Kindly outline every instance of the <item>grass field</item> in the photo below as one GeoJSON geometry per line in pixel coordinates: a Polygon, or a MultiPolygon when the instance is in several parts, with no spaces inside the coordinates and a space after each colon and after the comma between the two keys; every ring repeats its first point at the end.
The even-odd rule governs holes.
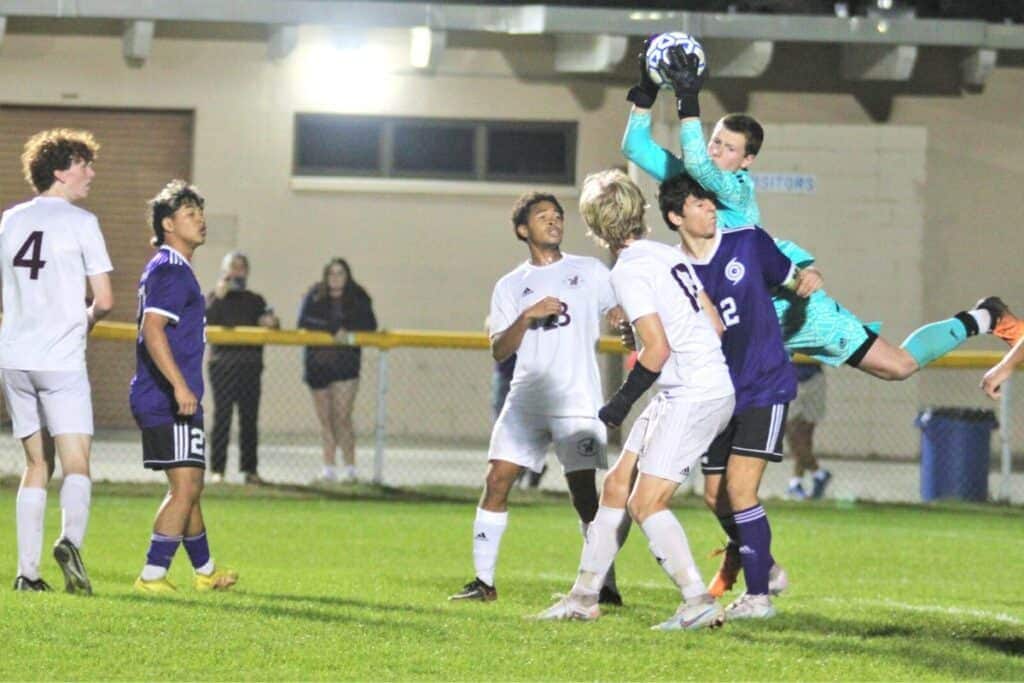
{"type": "MultiPolygon", "coordinates": [[[[635,529],[617,565],[626,605],[594,623],[538,623],[528,619],[571,585],[581,545],[578,527],[566,500],[516,494],[498,573],[499,602],[486,604],[450,604],[444,598],[472,576],[470,543],[473,503],[464,493],[374,500],[371,494],[321,497],[291,492],[253,492],[238,488],[210,489],[205,508],[215,558],[240,570],[241,582],[232,593],[196,594],[189,587],[190,567],[182,550],[171,572],[182,594],[164,600],[132,594],[131,583],[141,566],[159,488],[97,486],[85,557],[97,593],[93,598],[0,591],[2,650],[0,679],[107,680],[111,679],[266,680],[324,679],[563,680],[1024,680],[1024,538],[1021,509],[958,507],[943,508],[769,504],[777,556],[791,574],[791,591],[776,601],[780,616],[761,623],[731,623],[716,632],[656,633],[647,629],[673,612],[678,598],[648,553],[642,533],[635,529]]],[[[695,549],[712,549],[722,537],[712,516],[689,500],[676,509],[695,549]]],[[[14,489],[0,489],[0,508],[12,512],[0,529],[0,550],[14,579],[14,489]]],[[[46,543],[53,541],[59,526],[58,495],[51,490],[46,543]]],[[[60,570],[44,555],[44,576],[56,586],[60,570]]],[[[702,570],[709,579],[715,563],[701,553],[702,570]]]]}

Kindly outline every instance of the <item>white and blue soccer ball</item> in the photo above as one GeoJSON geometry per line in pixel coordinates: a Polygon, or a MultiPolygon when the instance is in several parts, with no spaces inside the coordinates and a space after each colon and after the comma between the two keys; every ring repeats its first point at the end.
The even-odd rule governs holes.
{"type": "Polygon", "coordinates": [[[672,87],[661,69],[669,64],[667,60],[669,49],[680,45],[685,53],[697,55],[699,62],[698,73],[702,75],[706,69],[706,59],[703,47],[693,36],[680,32],[670,32],[658,35],[651,39],[645,55],[647,70],[653,82],[662,88],[672,87]]]}

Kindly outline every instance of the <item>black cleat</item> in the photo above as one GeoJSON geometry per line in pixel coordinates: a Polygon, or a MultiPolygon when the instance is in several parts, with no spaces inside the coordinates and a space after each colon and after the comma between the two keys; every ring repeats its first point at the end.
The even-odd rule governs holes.
{"type": "Polygon", "coordinates": [[[496,587],[487,584],[478,578],[474,578],[474,580],[466,584],[460,592],[449,596],[448,600],[476,600],[484,602],[489,601],[493,601],[497,599],[497,594],[496,587]]]}
{"type": "Polygon", "coordinates": [[[620,593],[614,588],[613,588],[606,585],[601,588],[599,595],[598,604],[603,605],[608,605],[620,607],[624,604],[620,593]]]}
{"type": "Polygon", "coordinates": [[[92,588],[85,568],[78,550],[70,540],[62,537],[58,540],[53,549],[53,556],[62,571],[64,576],[66,592],[72,594],[79,592],[92,596],[92,588]]]}
{"type": "Polygon", "coordinates": [[[989,296],[978,301],[975,305],[975,309],[983,309],[990,313],[991,319],[991,324],[990,329],[995,329],[1001,318],[1010,311],[1007,305],[999,296],[989,296]]]}
{"type": "Polygon", "coordinates": [[[28,579],[27,577],[20,575],[15,578],[13,587],[15,591],[42,592],[53,590],[42,578],[35,580],[28,579]]]}

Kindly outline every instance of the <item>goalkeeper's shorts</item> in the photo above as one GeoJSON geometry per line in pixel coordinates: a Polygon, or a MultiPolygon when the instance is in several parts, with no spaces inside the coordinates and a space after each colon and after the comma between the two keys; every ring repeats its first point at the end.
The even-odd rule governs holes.
{"type": "Polygon", "coordinates": [[[804,300],[788,290],[779,290],[773,300],[783,333],[785,348],[791,353],[801,353],[833,367],[848,364],[856,367],[877,338],[877,322],[868,327],[852,313],[826,294],[822,289],[804,300]]]}

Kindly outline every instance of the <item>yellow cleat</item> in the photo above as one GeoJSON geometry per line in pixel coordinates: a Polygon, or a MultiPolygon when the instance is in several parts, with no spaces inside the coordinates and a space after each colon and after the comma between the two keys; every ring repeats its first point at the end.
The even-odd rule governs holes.
{"type": "Polygon", "coordinates": [[[176,593],[178,588],[165,577],[150,581],[144,581],[141,577],[137,578],[133,585],[134,589],[138,592],[150,594],[157,594],[176,593]]]}
{"type": "Polygon", "coordinates": [[[193,588],[198,591],[223,590],[227,590],[237,583],[239,574],[236,570],[226,568],[216,567],[211,574],[207,575],[195,573],[193,580],[193,588]]]}

